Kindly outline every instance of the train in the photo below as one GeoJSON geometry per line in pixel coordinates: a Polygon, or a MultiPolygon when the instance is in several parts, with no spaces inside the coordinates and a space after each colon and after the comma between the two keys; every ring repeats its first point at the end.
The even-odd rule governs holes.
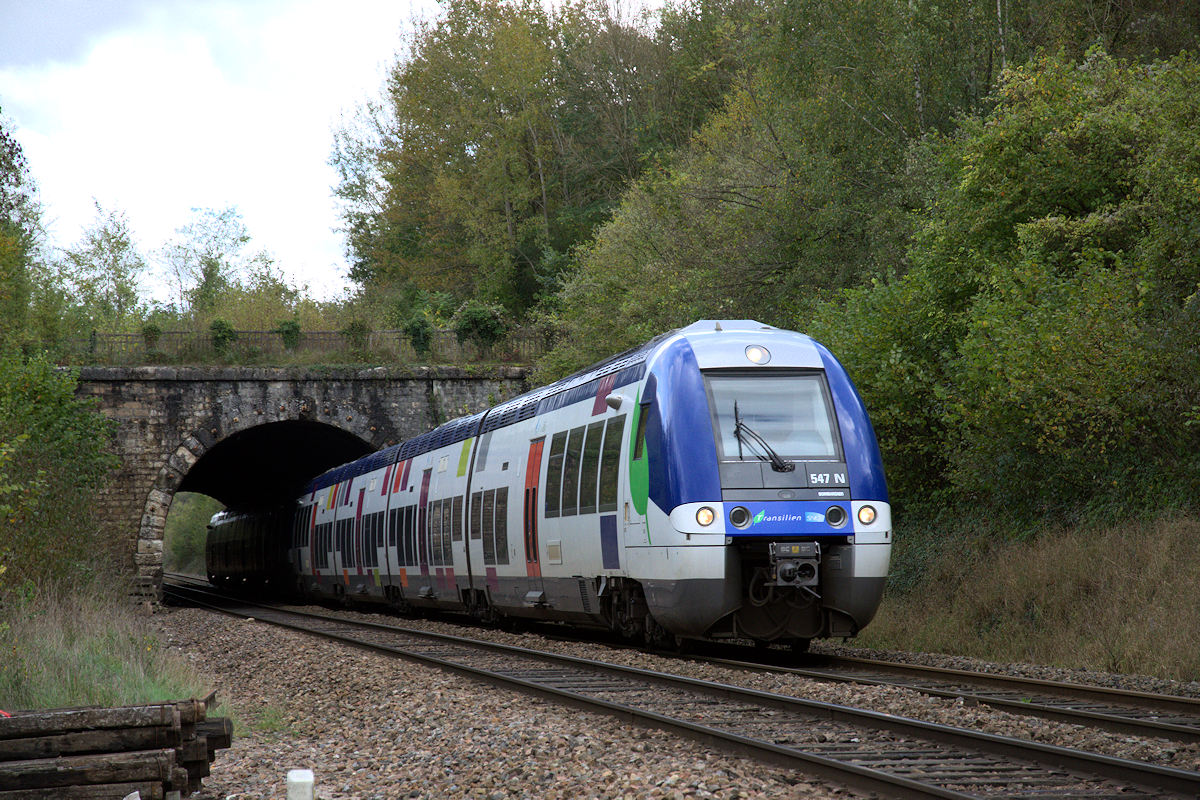
{"type": "Polygon", "coordinates": [[[874,617],[882,597],[891,553],[891,512],[880,450],[864,405],[847,372],[827,348],[806,335],[747,320],[704,320],[660,336],[570,376],[313,477],[295,502],[269,512],[224,510],[211,521],[206,548],[207,576],[214,585],[272,590],[323,601],[379,603],[403,612],[454,611],[486,621],[533,619],[600,628],[659,645],[697,639],[736,639],[806,648],[812,638],[853,637],[874,617]]]}

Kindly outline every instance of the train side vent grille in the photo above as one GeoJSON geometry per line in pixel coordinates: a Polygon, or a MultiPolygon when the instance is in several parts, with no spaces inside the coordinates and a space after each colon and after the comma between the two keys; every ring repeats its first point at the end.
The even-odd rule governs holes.
{"type": "Polygon", "coordinates": [[[593,610],[586,579],[581,577],[578,580],[583,610],[587,613],[592,613],[593,610]]]}

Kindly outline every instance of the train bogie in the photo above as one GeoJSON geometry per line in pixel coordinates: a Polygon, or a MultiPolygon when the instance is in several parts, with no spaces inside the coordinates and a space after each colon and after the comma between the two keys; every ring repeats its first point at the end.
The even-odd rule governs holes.
{"type": "Polygon", "coordinates": [[[854,634],[871,619],[880,599],[890,556],[891,518],[879,452],[864,408],[846,373],[829,352],[805,336],[745,321],[697,323],[577,374],[317,477],[296,504],[287,558],[296,587],[312,595],[469,612],[481,617],[528,617],[600,626],[651,639],[724,636],[789,641],[854,634]]]}

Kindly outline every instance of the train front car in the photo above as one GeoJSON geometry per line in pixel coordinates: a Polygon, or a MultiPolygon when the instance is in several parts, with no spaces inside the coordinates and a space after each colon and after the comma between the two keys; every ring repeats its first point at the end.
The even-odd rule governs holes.
{"type": "Polygon", "coordinates": [[[872,619],[879,604],[890,558],[891,517],[879,449],[864,406],[841,364],[821,345],[803,335],[747,321],[705,322],[682,329],[651,355],[638,407],[636,448],[644,448],[645,461],[631,460],[630,486],[635,509],[646,520],[645,538],[639,544],[626,540],[631,568],[641,579],[650,615],[666,630],[683,637],[735,637],[784,642],[803,648],[811,638],[853,636],[872,619]]]}

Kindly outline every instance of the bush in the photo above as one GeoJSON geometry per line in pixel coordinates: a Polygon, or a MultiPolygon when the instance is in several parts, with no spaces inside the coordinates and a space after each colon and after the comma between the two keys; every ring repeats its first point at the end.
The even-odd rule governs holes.
{"type": "Polygon", "coordinates": [[[421,314],[417,314],[402,325],[401,330],[409,339],[415,352],[419,358],[428,359],[432,353],[433,327],[429,320],[421,314]]]}
{"type": "Polygon", "coordinates": [[[228,321],[219,318],[213,320],[209,327],[213,347],[217,354],[222,357],[228,356],[233,345],[238,340],[238,333],[228,321]]]}
{"type": "Polygon", "coordinates": [[[290,351],[295,351],[300,344],[301,334],[301,327],[299,322],[293,319],[279,322],[274,332],[280,335],[285,348],[290,351]]]}
{"type": "Polygon", "coordinates": [[[499,306],[485,305],[472,301],[463,307],[454,318],[453,327],[458,342],[462,344],[469,341],[482,349],[490,348],[506,335],[508,328],[503,315],[503,311],[499,306]]]}
{"type": "Polygon", "coordinates": [[[112,549],[109,538],[100,531],[93,513],[95,494],[118,463],[109,450],[111,423],[95,411],[94,403],[75,397],[76,378],[72,373],[57,369],[50,360],[42,356],[25,359],[13,353],[0,356],[0,511],[4,535],[0,542],[0,566],[6,567],[5,581],[0,582],[0,597],[13,590],[58,579],[80,579],[94,574],[109,562],[104,555],[112,549]]]}
{"type": "Polygon", "coordinates": [[[358,353],[364,353],[367,349],[369,339],[371,330],[368,324],[361,320],[355,319],[348,323],[340,332],[351,348],[358,353]]]}
{"type": "Polygon", "coordinates": [[[163,331],[160,326],[152,322],[148,322],[142,326],[141,332],[147,351],[150,352],[156,351],[159,342],[163,331]]]}

